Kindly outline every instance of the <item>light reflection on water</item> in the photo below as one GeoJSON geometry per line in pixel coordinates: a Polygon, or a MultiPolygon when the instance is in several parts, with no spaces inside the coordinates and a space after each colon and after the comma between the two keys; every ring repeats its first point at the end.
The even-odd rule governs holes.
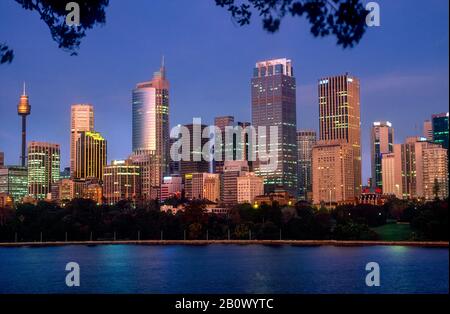
{"type": "Polygon", "coordinates": [[[186,246],[179,245],[161,246],[128,245],[101,245],[97,246],[73,246],[26,248],[0,248],[0,293],[448,293],[448,250],[394,246],[348,247],[298,247],[294,246],[230,245],[186,246]],[[79,263],[81,270],[81,287],[68,288],[65,284],[65,264],[72,261],[79,263]],[[365,284],[365,265],[369,262],[378,262],[381,268],[381,287],[368,288],[365,284]]]}

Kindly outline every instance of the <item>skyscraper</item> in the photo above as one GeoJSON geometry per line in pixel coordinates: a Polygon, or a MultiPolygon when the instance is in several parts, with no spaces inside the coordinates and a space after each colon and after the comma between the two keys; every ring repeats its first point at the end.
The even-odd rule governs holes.
{"type": "Polygon", "coordinates": [[[340,140],[350,144],[353,150],[353,172],[355,197],[361,193],[362,182],[361,165],[361,141],[360,128],[361,124],[360,117],[360,84],[359,79],[346,73],[347,74],[331,77],[326,77],[319,80],[318,92],[319,96],[319,125],[320,123],[319,138],[321,141],[336,140],[340,140]]]}
{"type": "Polygon", "coordinates": [[[298,182],[299,198],[303,200],[310,200],[312,189],[312,151],[317,139],[315,131],[307,130],[299,130],[297,133],[298,159],[298,182]]]}
{"type": "Polygon", "coordinates": [[[22,139],[21,146],[21,166],[24,167],[26,166],[26,117],[30,114],[31,110],[31,106],[29,104],[29,98],[27,94],[26,95],[25,84],[24,82],[23,89],[23,94],[21,95],[19,103],[17,107],[19,117],[20,116],[21,116],[22,122],[22,131],[21,135],[22,139]]]}
{"type": "Polygon", "coordinates": [[[448,113],[444,113],[436,114],[432,115],[432,122],[433,138],[433,142],[442,145],[442,147],[448,149],[449,147],[449,113],[447,112],[448,113]]]}
{"type": "Polygon", "coordinates": [[[0,167],[4,166],[4,152],[0,152],[0,167]]]}
{"type": "Polygon", "coordinates": [[[36,199],[43,199],[47,198],[47,194],[51,193],[51,187],[59,181],[60,169],[60,148],[59,144],[32,141],[28,143],[28,193],[36,199]]]}
{"type": "Polygon", "coordinates": [[[392,128],[392,124],[388,121],[383,121],[379,122],[374,122],[371,129],[371,139],[370,143],[371,147],[371,159],[372,181],[372,188],[381,190],[383,186],[382,177],[382,156],[385,154],[392,153],[394,145],[394,129],[392,128]]]}
{"type": "Polygon", "coordinates": [[[262,160],[258,157],[254,164],[255,173],[265,179],[265,188],[266,192],[274,191],[276,187],[281,187],[292,195],[297,195],[297,161],[298,157],[296,135],[296,81],[293,75],[292,61],[285,58],[257,62],[253,72],[253,77],[251,81],[252,115],[252,124],[258,132],[259,127],[265,127],[267,136],[265,146],[258,142],[257,151],[264,151],[275,150],[277,153],[277,163],[276,170],[265,171],[262,160]],[[278,134],[277,143],[273,143],[274,145],[269,146],[270,132],[270,126],[276,126],[278,129],[278,134]]]}
{"type": "Polygon", "coordinates": [[[98,180],[103,180],[104,167],[107,165],[107,143],[100,133],[92,131],[80,131],[78,137],[76,144],[76,150],[75,161],[76,159],[74,178],[81,179],[95,178],[98,180]]]}
{"type": "Polygon", "coordinates": [[[155,198],[154,192],[150,193],[150,189],[156,191],[160,189],[163,175],[169,173],[170,147],[169,112],[169,83],[166,77],[164,58],[159,71],[154,73],[153,79],[149,81],[138,83],[132,94],[132,140],[133,160],[141,160],[141,167],[147,167],[148,169],[142,169],[142,184],[147,198],[155,198]],[[147,162],[143,162],[144,158],[147,162]]]}
{"type": "Polygon", "coordinates": [[[94,131],[94,107],[90,104],[73,104],[71,107],[71,126],[70,149],[70,174],[73,176],[76,171],[77,160],[76,159],[76,144],[78,139],[80,135],[79,133],[83,131],[94,131]]]}

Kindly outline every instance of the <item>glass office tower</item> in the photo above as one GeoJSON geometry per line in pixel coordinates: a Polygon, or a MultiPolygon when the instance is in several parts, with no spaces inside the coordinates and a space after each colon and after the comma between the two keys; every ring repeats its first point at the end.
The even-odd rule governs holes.
{"type": "Polygon", "coordinates": [[[258,127],[266,127],[266,145],[257,144],[257,151],[265,150],[269,151],[268,147],[270,136],[270,126],[274,126],[278,127],[278,134],[277,143],[270,148],[276,150],[277,154],[277,163],[276,170],[264,171],[263,163],[258,157],[254,164],[254,169],[257,175],[265,178],[265,192],[272,192],[276,189],[282,188],[294,196],[297,194],[297,158],[298,160],[296,134],[297,130],[296,123],[296,81],[293,75],[293,70],[291,60],[285,58],[281,59],[269,60],[256,63],[251,82],[252,116],[252,124],[258,133],[258,127]]]}

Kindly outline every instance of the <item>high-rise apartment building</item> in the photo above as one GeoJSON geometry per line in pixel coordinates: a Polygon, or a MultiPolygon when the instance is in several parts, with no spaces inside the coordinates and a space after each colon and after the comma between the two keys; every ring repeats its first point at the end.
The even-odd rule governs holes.
{"type": "Polygon", "coordinates": [[[341,203],[354,201],[355,197],[354,181],[354,159],[353,154],[355,151],[353,146],[344,140],[337,141],[318,141],[313,150],[313,164],[312,162],[313,173],[312,177],[313,183],[313,204],[328,203],[341,203]]]}
{"type": "Polygon", "coordinates": [[[85,131],[85,132],[94,130],[94,107],[90,104],[75,104],[71,106],[71,126],[70,149],[70,173],[73,177],[76,171],[77,160],[76,162],[76,153],[77,151],[76,144],[79,137],[79,133],[85,131]]]}
{"type": "Polygon", "coordinates": [[[237,179],[237,203],[241,204],[242,203],[246,203],[253,204],[256,197],[264,194],[264,179],[255,175],[255,173],[251,172],[243,172],[237,179]]]}
{"type": "Polygon", "coordinates": [[[427,145],[423,150],[422,154],[423,166],[423,197],[428,200],[436,198],[443,199],[447,198],[449,194],[448,187],[448,157],[447,150],[439,145],[427,145]]]}
{"type": "Polygon", "coordinates": [[[399,197],[407,199],[412,198],[419,198],[432,199],[436,196],[443,198],[448,197],[448,163],[447,150],[439,144],[430,143],[425,138],[409,137],[404,144],[394,144],[394,151],[395,158],[394,167],[394,176],[395,180],[394,187],[395,194],[399,197]]]}
{"type": "Polygon", "coordinates": [[[385,154],[392,153],[394,145],[394,130],[391,123],[388,121],[377,121],[379,122],[374,122],[371,128],[371,139],[370,143],[371,147],[371,160],[372,182],[372,188],[375,190],[382,190],[383,185],[382,174],[382,156],[385,154]]]}
{"type": "Polygon", "coordinates": [[[28,195],[28,172],[26,167],[18,166],[4,166],[0,168],[0,193],[4,193],[12,197],[15,203],[20,202],[22,198],[28,195]]]}
{"type": "Polygon", "coordinates": [[[28,194],[34,198],[39,200],[42,199],[46,199],[51,190],[52,185],[57,183],[59,181],[60,169],[60,148],[59,144],[32,141],[28,143],[28,194]]]}
{"type": "Polygon", "coordinates": [[[4,152],[0,152],[0,167],[4,166],[4,152]]]}
{"type": "Polygon", "coordinates": [[[442,145],[443,148],[448,149],[449,147],[449,114],[448,112],[446,113],[436,114],[432,115],[432,123],[433,137],[433,141],[434,143],[442,145]]]}
{"type": "Polygon", "coordinates": [[[135,204],[140,200],[140,182],[141,184],[139,166],[133,165],[131,160],[115,160],[109,165],[104,168],[103,181],[103,196],[107,204],[114,204],[122,200],[127,200],[135,204]]]}
{"type": "Polygon", "coordinates": [[[351,145],[353,152],[353,172],[352,176],[354,181],[354,195],[357,196],[361,193],[362,182],[361,165],[361,141],[360,128],[361,124],[360,117],[360,84],[359,79],[348,74],[331,77],[326,77],[319,80],[318,92],[319,96],[319,139],[322,141],[332,141],[336,140],[343,141],[351,145]]]}
{"type": "Polygon", "coordinates": [[[311,200],[312,196],[312,151],[317,139],[316,132],[311,130],[298,130],[297,133],[298,159],[298,195],[300,199],[305,200],[311,200]]]}
{"type": "Polygon", "coordinates": [[[95,178],[100,181],[103,179],[104,168],[107,163],[107,142],[100,133],[92,131],[82,131],[78,133],[78,138],[76,143],[75,168],[74,177],[78,179],[82,179],[95,178]]]}
{"type": "Polygon", "coordinates": [[[298,157],[296,135],[297,128],[296,117],[296,81],[293,73],[293,69],[291,60],[284,58],[258,62],[254,68],[251,83],[252,115],[252,124],[257,132],[260,127],[264,127],[266,131],[266,142],[262,143],[258,142],[256,149],[258,153],[258,157],[253,166],[255,173],[265,179],[265,186],[266,192],[274,191],[277,187],[281,187],[292,195],[297,195],[297,161],[298,157]],[[265,167],[270,161],[264,161],[259,158],[262,151],[276,151],[277,159],[276,169],[269,169],[273,167],[265,167]],[[269,144],[271,136],[270,128],[272,125],[278,128],[278,136],[275,143],[269,144]]]}
{"type": "Polygon", "coordinates": [[[152,80],[140,83],[138,83],[132,94],[132,140],[133,160],[139,160],[142,172],[141,177],[143,189],[143,195],[148,199],[158,197],[162,182],[163,176],[169,172],[170,150],[169,107],[169,82],[166,78],[166,71],[163,59],[159,72],[154,73],[152,80]]]}

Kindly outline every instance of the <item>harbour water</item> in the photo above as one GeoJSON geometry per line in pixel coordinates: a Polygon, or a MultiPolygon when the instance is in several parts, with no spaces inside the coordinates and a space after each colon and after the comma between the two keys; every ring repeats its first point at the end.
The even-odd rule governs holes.
{"type": "Polygon", "coordinates": [[[447,248],[430,248],[395,246],[371,246],[349,247],[319,246],[315,247],[250,245],[217,245],[200,246],[178,245],[101,245],[93,246],[75,245],[44,247],[22,247],[0,248],[0,293],[448,293],[449,252],[447,248]],[[380,287],[367,287],[365,279],[368,272],[365,268],[368,262],[379,263],[381,283],[380,287]],[[68,287],[65,280],[67,273],[65,267],[68,262],[76,262],[80,267],[80,287],[68,287]]]}

